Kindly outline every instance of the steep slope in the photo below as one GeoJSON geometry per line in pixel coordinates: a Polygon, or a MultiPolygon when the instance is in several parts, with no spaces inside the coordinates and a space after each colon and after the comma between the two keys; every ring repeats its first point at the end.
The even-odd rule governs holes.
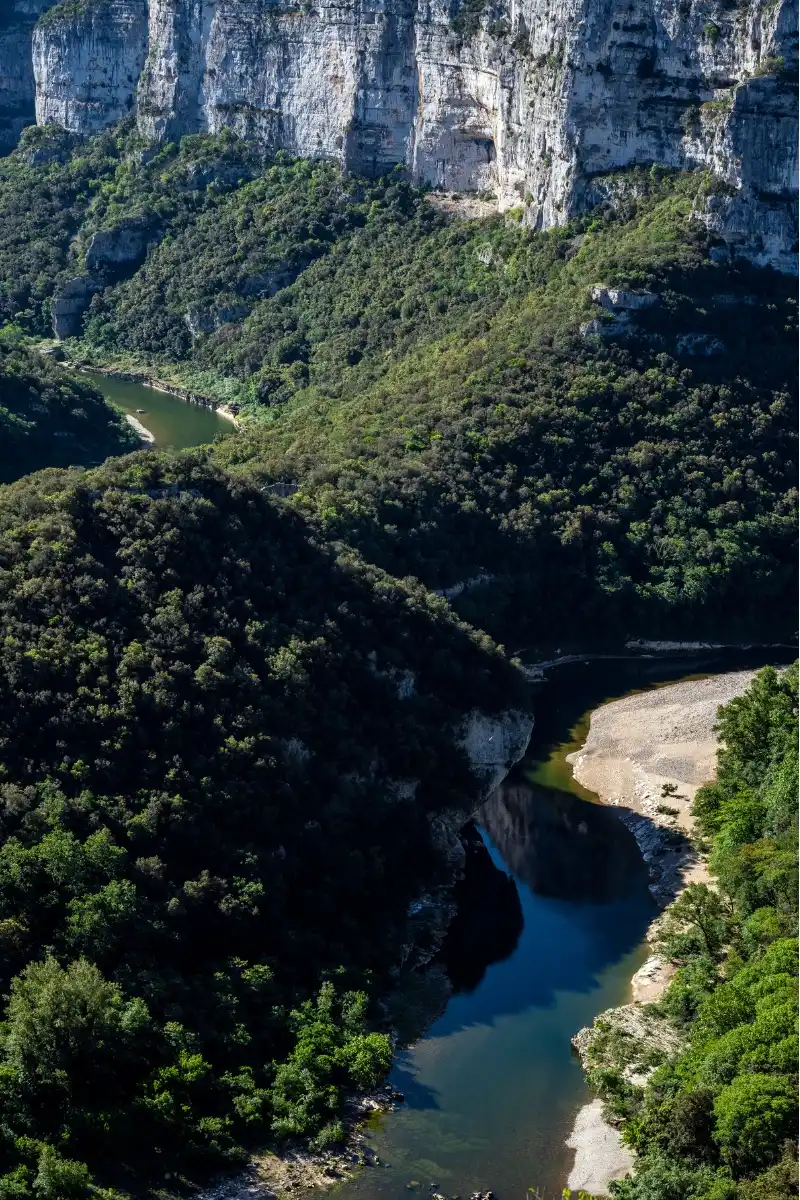
{"type": "Polygon", "coordinates": [[[33,31],[39,16],[54,4],[56,0],[6,0],[0,8],[0,154],[6,153],[14,147],[23,128],[35,121],[35,84],[32,53],[33,31]]]}
{"type": "Polygon", "coordinates": [[[458,623],[442,600],[366,566],[353,553],[320,545],[312,529],[283,503],[219,470],[201,452],[170,457],[144,452],[89,473],[41,472],[4,490],[0,503],[0,604],[6,641],[0,668],[3,713],[0,896],[2,990],[12,995],[0,1042],[3,1087],[0,1188],[27,1198],[50,1171],[62,1185],[34,1193],[60,1199],[90,1195],[82,1162],[127,1192],[238,1159],[244,1145],[288,1138],[337,1142],[344,1094],[379,1081],[390,1060],[389,1038],[375,1030],[374,1001],[398,965],[428,951],[438,928],[436,888],[450,884],[463,852],[454,835],[465,818],[524,750],[530,729],[524,679],[487,638],[458,623]]]}
{"type": "Polygon", "coordinates": [[[343,176],[333,164],[266,160],[232,135],[192,135],[153,153],[123,128],[86,139],[39,129],[0,168],[0,306],[35,332],[46,332],[52,310],[58,329],[84,333],[72,352],[115,367],[146,369],[242,407],[246,432],[215,452],[265,485],[277,484],[332,537],[345,539],[386,569],[454,594],[467,618],[518,646],[533,638],[571,639],[578,613],[595,640],[636,634],[747,638],[790,635],[795,503],[796,303],[789,277],[728,260],[694,213],[720,186],[706,175],[642,169],[598,178],[607,199],[592,214],[558,230],[535,233],[510,217],[467,221],[449,216],[437,201],[395,178],[373,181],[343,176]],[[53,152],[48,162],[33,167],[26,159],[31,144],[53,152]]]}
{"type": "MultiPolygon", "coordinates": [[[[635,0],[573,0],[566,6],[539,0],[517,2],[399,0],[388,6],[369,0],[301,5],[253,0],[64,0],[43,14],[29,49],[36,81],[36,119],[82,133],[98,132],[134,110],[141,134],[164,142],[188,133],[231,129],[268,149],[332,159],[356,173],[376,175],[402,163],[415,179],[451,190],[489,190],[503,211],[520,205],[533,228],[556,226],[593,202],[593,178],[610,170],[653,162],[679,169],[710,168],[728,187],[704,215],[735,251],[757,262],[794,270],[797,177],[796,6],[793,0],[635,0]]],[[[19,105],[27,112],[29,85],[19,81],[19,105]]],[[[13,54],[23,34],[16,32],[7,52],[13,54]]]]}
{"type": "Polygon", "coordinates": [[[67,374],[52,362],[25,349],[20,334],[8,328],[0,330],[0,483],[7,483],[43,466],[95,465],[109,455],[125,453],[140,447],[139,437],[94,387],[67,374]]]}

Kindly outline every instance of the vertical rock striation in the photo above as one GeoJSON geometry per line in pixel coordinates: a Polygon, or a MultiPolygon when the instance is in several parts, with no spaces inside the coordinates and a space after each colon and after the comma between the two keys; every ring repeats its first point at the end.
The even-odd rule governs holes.
{"type": "Polygon", "coordinates": [[[45,12],[34,32],[32,46],[33,69],[36,82],[36,119],[39,124],[55,124],[77,132],[93,132],[116,122],[133,109],[135,91],[147,50],[146,0],[69,0],[45,12]]]}
{"type": "Polygon", "coordinates": [[[31,50],[33,31],[38,19],[45,10],[52,6],[55,0],[1,0],[0,5],[0,154],[6,153],[14,147],[23,128],[35,121],[35,86],[31,50]]]}
{"type": "MultiPolygon", "coordinates": [[[[791,79],[797,63],[796,0],[483,0],[405,0],[65,0],[43,16],[32,40],[37,118],[83,133],[105,127],[134,107],[142,134],[157,139],[230,128],[270,149],[333,158],[352,171],[371,174],[403,163],[415,177],[451,191],[492,191],[501,210],[523,207],[527,223],[538,228],[556,225],[598,198],[598,178],[635,163],[709,169],[719,182],[701,217],[736,251],[758,262],[791,269],[796,234],[797,102],[791,79]]],[[[33,7],[45,0],[15,0],[33,7]]]]}

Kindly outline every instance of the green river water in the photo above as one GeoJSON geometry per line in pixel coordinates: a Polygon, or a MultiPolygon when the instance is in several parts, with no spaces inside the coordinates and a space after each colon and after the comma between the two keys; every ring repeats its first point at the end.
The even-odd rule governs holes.
{"type": "MultiPolygon", "coordinates": [[[[631,976],[646,957],[645,932],[656,911],[634,838],[617,818],[574,780],[565,756],[584,743],[591,711],[606,700],[690,676],[763,665],[768,656],[761,650],[663,658],[594,660],[556,667],[539,689],[534,733],[526,758],[478,814],[470,830],[466,877],[456,890],[458,911],[440,958],[454,989],[445,1009],[419,1041],[399,1054],[390,1079],[406,1098],[396,1111],[375,1118],[368,1139],[383,1165],[364,1169],[336,1190],[337,1200],[402,1200],[436,1190],[451,1198],[491,1187],[500,1200],[524,1200],[533,1186],[548,1200],[560,1196],[574,1157],[564,1144],[578,1109],[591,1098],[569,1039],[605,1008],[627,1001],[631,976]]],[[[208,442],[231,425],[212,411],[140,385],[91,373],[89,377],[118,407],[135,415],[155,435],[155,445],[181,448],[208,442]]]]}
{"type": "Polygon", "coordinates": [[[104,394],[109,400],[126,413],[132,415],[154,435],[154,447],[181,449],[213,441],[218,434],[230,433],[233,424],[209,407],[190,403],[180,398],[139,383],[131,382],[93,372],[87,371],[80,374],[104,394]]]}

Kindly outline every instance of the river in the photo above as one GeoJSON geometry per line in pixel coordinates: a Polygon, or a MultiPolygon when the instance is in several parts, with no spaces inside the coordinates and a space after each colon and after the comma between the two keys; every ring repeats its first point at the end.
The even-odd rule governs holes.
{"type": "Polygon", "coordinates": [[[547,1200],[560,1196],[574,1158],[564,1145],[577,1112],[590,1096],[569,1039],[601,1011],[630,999],[630,978],[647,956],[644,934],[657,911],[648,890],[648,879],[633,837],[617,817],[574,781],[566,755],[584,743],[591,711],[604,701],[695,675],[762,666],[769,656],[762,651],[723,653],[694,658],[599,661],[561,666],[542,687],[535,732],[527,756],[479,813],[469,835],[466,878],[457,887],[458,911],[440,956],[454,987],[452,998],[422,1040],[399,1054],[390,1081],[406,1096],[404,1105],[374,1120],[368,1141],[383,1165],[364,1169],[335,1193],[340,1200],[400,1200],[416,1193],[424,1198],[433,1183],[443,1195],[467,1197],[474,1190],[492,1188],[501,1200],[524,1200],[528,1189],[536,1186],[547,1200]]]}
{"type": "MultiPolygon", "coordinates": [[[[459,907],[439,957],[454,992],[423,1038],[398,1054],[390,1079],[406,1100],[395,1112],[375,1118],[368,1141],[382,1165],[364,1169],[336,1191],[337,1200],[404,1200],[436,1189],[450,1198],[491,1187],[501,1200],[523,1200],[533,1187],[547,1200],[560,1196],[574,1157],[564,1144],[579,1108],[591,1098],[571,1044],[571,1036],[604,1009],[629,1000],[631,976],[648,956],[644,935],[657,911],[648,890],[648,876],[633,837],[620,820],[575,781],[566,756],[584,743],[592,710],[605,701],[678,679],[786,661],[756,650],[668,658],[607,659],[567,664],[551,670],[536,703],[536,726],[527,755],[466,829],[467,869],[454,894],[459,907]]],[[[138,384],[87,372],[106,397],[137,418],[154,434],[156,446],[182,448],[211,441],[231,425],[214,411],[138,384]]]]}
{"type": "Polygon", "coordinates": [[[88,380],[102,392],[106,398],[126,413],[134,416],[154,436],[154,442],[149,444],[158,448],[182,449],[214,441],[216,435],[231,432],[232,423],[209,407],[191,403],[143,384],[124,380],[94,372],[81,372],[81,377],[88,380]]]}

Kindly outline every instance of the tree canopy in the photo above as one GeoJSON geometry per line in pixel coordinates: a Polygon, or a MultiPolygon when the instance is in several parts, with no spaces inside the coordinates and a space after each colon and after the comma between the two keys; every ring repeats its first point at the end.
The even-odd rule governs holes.
{"type": "Polygon", "coordinates": [[[457,734],[474,709],[489,714],[527,706],[525,680],[489,639],[457,621],[444,600],[364,564],[352,550],[328,546],[288,504],[221,470],[205,451],[172,455],[138,453],[91,472],[46,470],[7,487],[0,498],[0,604],[5,641],[0,666],[0,703],[5,714],[0,742],[0,968],[9,1003],[0,1039],[1,1195],[38,1196],[46,1186],[59,1196],[87,1194],[86,1162],[99,1184],[136,1189],[164,1170],[196,1171],[237,1158],[252,1141],[303,1137],[323,1146],[340,1138],[344,1095],[376,1084],[388,1069],[391,1046],[372,1005],[397,965],[398,947],[410,940],[407,911],[420,892],[450,881],[430,820],[441,811],[471,811],[479,787],[457,734]]]}

